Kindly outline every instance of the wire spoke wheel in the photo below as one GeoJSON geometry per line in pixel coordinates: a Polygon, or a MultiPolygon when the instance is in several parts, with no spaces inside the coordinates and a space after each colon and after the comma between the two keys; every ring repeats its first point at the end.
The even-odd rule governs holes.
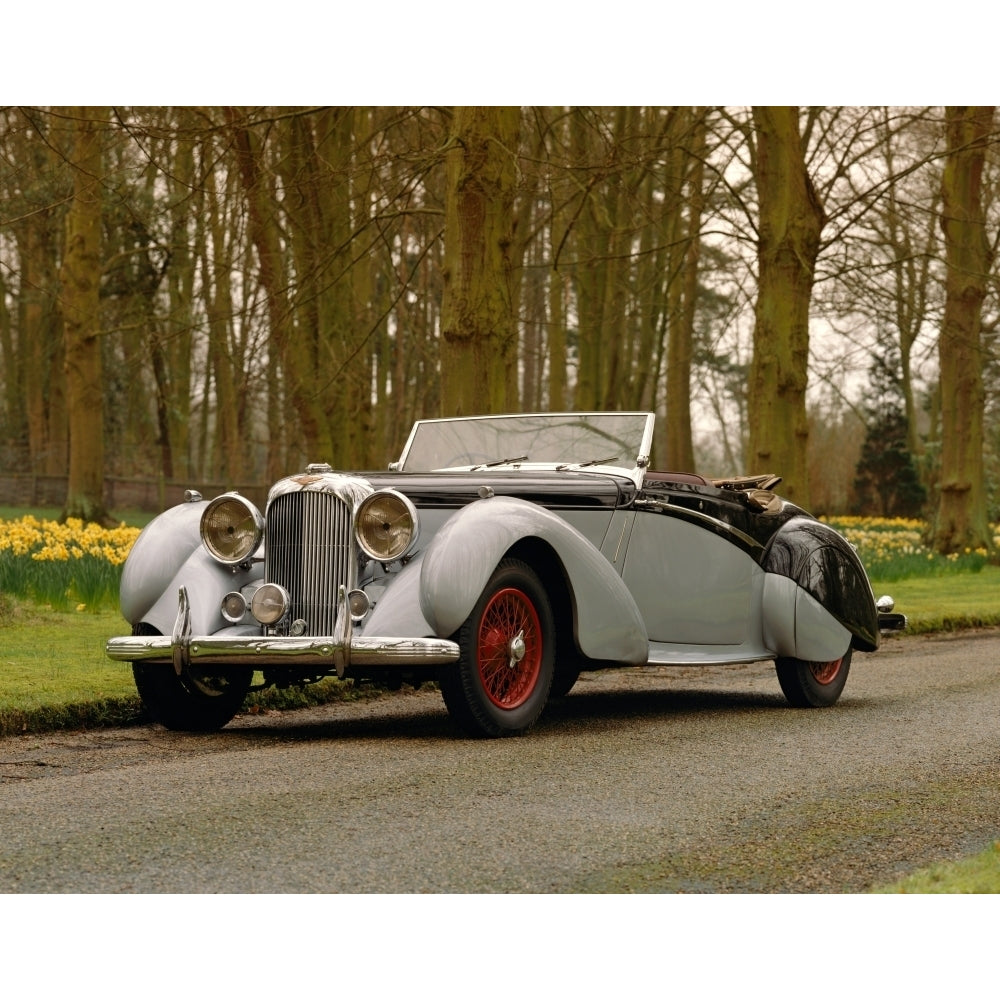
{"type": "Polygon", "coordinates": [[[491,702],[502,709],[513,709],[524,703],[533,691],[541,669],[542,657],[542,643],[541,626],[536,608],[522,590],[506,587],[491,598],[484,611],[480,628],[477,655],[478,667],[484,690],[491,702]]]}
{"type": "Polygon", "coordinates": [[[795,707],[826,707],[834,704],[839,698],[845,686],[850,667],[852,650],[848,649],[842,657],[828,661],[809,661],[793,658],[778,658],[775,663],[779,683],[787,700],[795,707]]]}
{"type": "Polygon", "coordinates": [[[546,592],[534,570],[521,560],[507,558],[500,563],[456,637],[460,648],[459,663],[442,669],[440,676],[441,691],[450,714],[461,728],[473,736],[502,736],[523,732],[537,720],[546,704],[554,673],[555,628],[553,616],[546,592]]]}
{"type": "Polygon", "coordinates": [[[833,682],[836,678],[841,668],[843,661],[842,657],[835,660],[824,662],[809,662],[808,666],[817,684],[823,685],[827,685],[833,682]]]}

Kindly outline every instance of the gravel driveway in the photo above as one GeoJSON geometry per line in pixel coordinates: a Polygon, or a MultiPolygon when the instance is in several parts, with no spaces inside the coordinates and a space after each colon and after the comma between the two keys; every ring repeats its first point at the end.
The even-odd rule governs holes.
{"type": "Polygon", "coordinates": [[[634,669],[585,675],[569,697],[552,705],[538,727],[521,738],[477,742],[457,737],[436,691],[407,692],[368,702],[239,718],[220,734],[194,737],[149,727],[0,740],[0,892],[857,892],[928,864],[982,849],[1000,836],[1000,629],[949,637],[893,639],[874,655],[856,655],[845,694],[833,710],[796,710],[786,707],[770,663],[712,670],[634,669]]]}

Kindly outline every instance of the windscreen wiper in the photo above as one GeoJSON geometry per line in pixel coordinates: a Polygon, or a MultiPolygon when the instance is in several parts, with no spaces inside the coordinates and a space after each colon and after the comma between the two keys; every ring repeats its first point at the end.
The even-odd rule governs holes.
{"type": "Polygon", "coordinates": [[[511,457],[493,461],[473,467],[472,471],[477,471],[486,468],[491,468],[506,464],[513,464],[529,460],[527,455],[520,455],[522,456],[511,457]]]}
{"type": "Polygon", "coordinates": [[[619,456],[617,455],[593,459],[579,463],[569,463],[560,465],[556,467],[556,471],[563,471],[570,468],[583,468],[596,465],[605,465],[617,460],[619,456]]]}

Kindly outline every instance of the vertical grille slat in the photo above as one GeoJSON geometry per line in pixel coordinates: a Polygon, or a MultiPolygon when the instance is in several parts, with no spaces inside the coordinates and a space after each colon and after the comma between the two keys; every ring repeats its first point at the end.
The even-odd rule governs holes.
{"type": "Polygon", "coordinates": [[[331,635],[335,626],[337,589],[342,582],[350,590],[355,585],[356,563],[353,550],[351,508],[345,501],[330,493],[305,490],[276,497],[267,510],[265,579],[285,587],[292,599],[291,618],[306,620],[309,635],[331,635]]]}

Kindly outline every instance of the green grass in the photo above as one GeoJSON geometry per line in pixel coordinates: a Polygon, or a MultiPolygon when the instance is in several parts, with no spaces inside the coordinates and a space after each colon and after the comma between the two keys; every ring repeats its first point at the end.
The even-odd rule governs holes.
{"type": "Polygon", "coordinates": [[[1000,624],[1000,566],[987,565],[975,572],[915,577],[889,582],[874,580],[872,584],[876,597],[889,593],[896,601],[896,610],[908,616],[910,634],[946,631],[1000,624]]]}
{"type": "Polygon", "coordinates": [[[954,863],[941,864],[916,872],[893,884],[874,888],[873,893],[912,894],[994,894],[1000,891],[1000,841],[996,841],[992,846],[981,853],[954,863]]]}
{"type": "MultiPolygon", "coordinates": [[[[129,665],[109,660],[103,652],[107,638],[128,633],[129,627],[115,610],[60,611],[0,594],[0,737],[29,732],[131,725],[145,719],[129,665]]],[[[366,693],[351,682],[329,678],[304,688],[268,689],[250,693],[244,711],[284,710],[358,698],[366,693]]]]}
{"type": "Polygon", "coordinates": [[[84,728],[137,722],[143,716],[129,667],[106,659],[103,650],[105,639],[123,627],[118,612],[60,612],[0,596],[0,735],[68,728],[84,728]]]}
{"type": "Polygon", "coordinates": [[[127,628],[117,612],[61,612],[0,597],[0,711],[16,707],[28,709],[53,702],[124,696],[135,693],[130,669],[126,665],[112,662],[103,654],[106,638],[127,628]]]}

